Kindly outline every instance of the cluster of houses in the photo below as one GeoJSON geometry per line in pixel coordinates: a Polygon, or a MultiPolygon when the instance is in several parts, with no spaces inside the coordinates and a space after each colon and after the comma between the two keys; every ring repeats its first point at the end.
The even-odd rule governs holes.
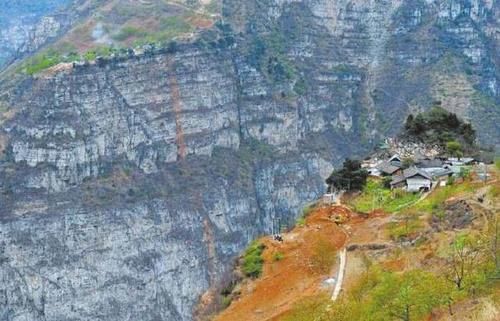
{"type": "Polygon", "coordinates": [[[476,160],[472,158],[452,158],[438,157],[434,158],[426,157],[404,160],[398,155],[394,155],[387,160],[371,160],[363,162],[363,166],[371,176],[388,177],[392,178],[390,183],[391,189],[395,189],[399,188],[411,192],[428,191],[436,184],[445,185],[450,176],[459,176],[464,166],[477,164],[476,160]]]}

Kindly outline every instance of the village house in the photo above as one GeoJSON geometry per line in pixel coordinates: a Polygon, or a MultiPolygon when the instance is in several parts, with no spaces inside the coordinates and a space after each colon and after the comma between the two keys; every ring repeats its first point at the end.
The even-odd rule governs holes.
{"type": "Polygon", "coordinates": [[[380,172],[380,175],[383,176],[399,175],[402,174],[402,161],[399,155],[393,155],[390,159],[379,164],[376,168],[377,171],[380,172]]]}
{"type": "Polygon", "coordinates": [[[423,170],[415,167],[411,167],[411,168],[404,170],[401,175],[395,175],[390,183],[391,189],[400,188],[404,189],[409,192],[429,191],[432,186],[432,178],[430,174],[423,170]]]}
{"type": "Polygon", "coordinates": [[[415,163],[415,167],[416,167],[423,170],[432,176],[436,173],[439,173],[443,171],[443,167],[445,164],[445,162],[439,159],[423,158],[425,159],[420,160],[415,163]]]}

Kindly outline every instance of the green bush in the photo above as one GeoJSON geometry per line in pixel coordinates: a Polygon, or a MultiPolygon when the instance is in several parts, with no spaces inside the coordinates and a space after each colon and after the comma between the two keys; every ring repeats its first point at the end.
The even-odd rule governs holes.
{"type": "Polygon", "coordinates": [[[128,38],[137,37],[144,37],[148,34],[147,33],[146,31],[136,27],[132,26],[124,26],[120,31],[119,33],[113,36],[113,39],[119,41],[124,41],[130,39],[128,38]]]}
{"type": "Polygon", "coordinates": [[[280,261],[284,258],[284,254],[281,252],[275,252],[273,255],[273,260],[276,261],[280,261]]]}
{"type": "Polygon", "coordinates": [[[252,278],[257,278],[261,275],[264,261],[262,257],[262,254],[265,248],[264,244],[254,241],[246,250],[243,257],[243,262],[242,269],[245,275],[252,278]]]}
{"type": "Polygon", "coordinates": [[[312,250],[313,252],[311,259],[311,265],[313,269],[316,273],[324,274],[328,274],[332,268],[336,260],[337,254],[336,248],[334,244],[322,236],[313,246],[312,250]]]}
{"type": "Polygon", "coordinates": [[[334,189],[339,190],[353,191],[358,190],[362,190],[366,183],[368,176],[368,172],[361,167],[360,161],[356,160],[346,159],[343,164],[343,166],[341,169],[333,171],[330,176],[326,180],[326,182],[329,186],[330,190],[334,189]]]}
{"type": "Polygon", "coordinates": [[[304,216],[300,216],[296,221],[296,226],[301,227],[305,226],[305,218],[304,216]]]}
{"type": "Polygon", "coordinates": [[[56,52],[52,51],[48,51],[37,55],[32,58],[25,63],[24,67],[27,74],[32,75],[58,64],[63,60],[61,56],[56,52]]]}

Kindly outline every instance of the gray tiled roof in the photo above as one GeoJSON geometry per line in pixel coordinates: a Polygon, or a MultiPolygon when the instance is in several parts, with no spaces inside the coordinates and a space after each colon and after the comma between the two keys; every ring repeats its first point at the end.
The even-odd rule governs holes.
{"type": "Polygon", "coordinates": [[[419,168],[413,167],[412,167],[403,171],[403,174],[406,179],[419,175],[430,180],[431,179],[431,175],[424,170],[419,168]]]}
{"type": "Polygon", "coordinates": [[[388,162],[384,162],[377,166],[377,168],[382,172],[388,174],[392,174],[396,172],[396,171],[400,169],[400,167],[396,166],[393,165],[388,162]]]}

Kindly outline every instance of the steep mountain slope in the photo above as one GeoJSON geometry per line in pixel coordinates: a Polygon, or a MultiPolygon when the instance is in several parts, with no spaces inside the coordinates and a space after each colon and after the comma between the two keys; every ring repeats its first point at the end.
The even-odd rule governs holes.
{"type": "MultiPolygon", "coordinates": [[[[377,133],[387,135],[399,131],[399,125],[410,111],[414,112],[429,107],[435,102],[469,120],[479,129],[481,142],[486,145],[498,147],[499,141],[498,122],[500,113],[499,98],[499,18],[500,5],[498,1],[293,1],[272,1],[262,0],[242,2],[227,0],[224,9],[226,18],[236,30],[252,41],[246,55],[253,56],[263,48],[268,52],[263,58],[278,56],[296,68],[298,76],[303,77],[310,89],[303,99],[303,106],[312,106],[311,114],[327,112],[338,120],[333,125],[344,119],[344,124],[353,124],[353,128],[346,128],[358,132],[363,128],[371,138],[377,133]],[[280,50],[276,50],[275,43],[281,39],[280,50]]],[[[267,61],[259,61],[262,70],[266,69],[267,61]]]]}
{"type": "Polygon", "coordinates": [[[40,0],[36,1],[24,0],[7,0],[2,2],[2,10],[0,10],[0,70],[14,60],[19,58],[28,53],[34,52],[49,40],[58,36],[63,30],[74,22],[78,12],[74,12],[67,10],[61,10],[68,5],[77,1],[69,0],[40,0]]]}
{"type": "MultiPolygon", "coordinates": [[[[255,236],[270,232],[274,222],[292,223],[302,206],[325,191],[323,181],[333,164],[348,156],[362,155],[386,135],[397,131],[407,112],[427,108],[438,98],[445,109],[456,108],[477,127],[484,144],[499,144],[498,40],[499,1],[245,1],[227,0],[223,2],[223,22],[186,43],[149,47],[90,62],[62,64],[10,84],[0,97],[0,280],[0,315],[8,320],[189,320],[199,296],[222,277],[236,254],[255,236]]],[[[133,19],[133,15],[120,24],[105,16],[118,30],[133,19]]],[[[137,33],[123,43],[141,40],[137,33]]],[[[74,40],[69,32],[56,38],[74,40]]],[[[154,1],[137,1],[149,8],[154,1]]]]}

